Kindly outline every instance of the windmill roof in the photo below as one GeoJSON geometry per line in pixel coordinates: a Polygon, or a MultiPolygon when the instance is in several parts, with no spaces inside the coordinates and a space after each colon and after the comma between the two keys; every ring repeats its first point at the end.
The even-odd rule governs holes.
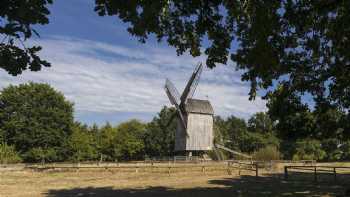
{"type": "Polygon", "coordinates": [[[185,108],[187,113],[195,113],[210,114],[214,114],[214,111],[212,106],[208,100],[190,99],[188,99],[185,108]]]}

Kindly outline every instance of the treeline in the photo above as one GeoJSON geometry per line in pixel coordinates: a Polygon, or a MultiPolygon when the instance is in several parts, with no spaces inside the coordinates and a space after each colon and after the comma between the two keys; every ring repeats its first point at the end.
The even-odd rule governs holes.
{"type": "Polygon", "coordinates": [[[151,122],[146,123],[136,120],[132,120],[113,126],[108,123],[99,127],[97,125],[89,126],[73,120],[73,104],[65,99],[64,95],[46,84],[29,83],[16,86],[10,86],[2,90],[0,96],[0,162],[16,162],[20,161],[29,162],[77,161],[101,160],[105,161],[128,160],[136,160],[143,159],[147,156],[167,156],[173,154],[174,143],[175,121],[165,128],[165,124],[169,121],[170,116],[174,113],[174,109],[164,107],[158,115],[151,122]]]}
{"type": "MultiPolygon", "coordinates": [[[[73,104],[65,99],[64,95],[46,84],[29,83],[4,88],[0,95],[0,162],[42,162],[71,161],[75,162],[84,161],[116,161],[141,160],[149,157],[174,156],[174,138],[176,126],[175,120],[167,125],[175,109],[165,107],[148,123],[132,120],[114,126],[108,123],[102,126],[93,125],[89,126],[73,120],[73,104]]],[[[299,102],[288,94],[288,100],[274,99],[282,95],[271,95],[268,99],[268,113],[258,112],[247,120],[232,116],[227,118],[215,117],[215,142],[232,149],[253,155],[258,159],[296,159],[337,160],[350,160],[350,154],[349,115],[345,112],[330,105],[321,109],[310,111],[307,105],[299,102]]],[[[226,157],[233,156],[226,153],[226,157]]]]}

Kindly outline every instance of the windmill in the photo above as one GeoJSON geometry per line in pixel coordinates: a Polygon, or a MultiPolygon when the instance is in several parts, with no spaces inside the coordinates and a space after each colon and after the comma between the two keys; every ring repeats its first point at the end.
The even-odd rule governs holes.
{"type": "Polygon", "coordinates": [[[214,112],[209,100],[201,100],[192,98],[200,79],[203,68],[202,64],[198,64],[188,82],[181,96],[172,82],[168,79],[166,79],[165,87],[165,91],[172,105],[174,105],[176,109],[176,113],[171,117],[166,127],[172,122],[173,118],[177,117],[177,126],[175,136],[175,151],[182,151],[190,154],[194,151],[199,151],[201,152],[210,150],[214,150],[219,160],[222,160],[222,155],[218,153],[218,149],[230,152],[231,154],[242,157],[247,159],[251,159],[251,156],[230,149],[218,143],[214,144],[214,135],[213,131],[214,117],[214,112]]]}
{"type": "Polygon", "coordinates": [[[169,122],[171,122],[173,118],[177,117],[177,127],[175,135],[175,151],[184,151],[188,152],[197,151],[205,151],[212,150],[213,146],[213,118],[214,112],[212,106],[208,100],[201,100],[192,98],[198,84],[203,68],[202,64],[198,64],[188,82],[181,96],[173,84],[169,79],[166,79],[165,87],[165,91],[172,105],[174,105],[176,109],[176,112],[169,122]]]}

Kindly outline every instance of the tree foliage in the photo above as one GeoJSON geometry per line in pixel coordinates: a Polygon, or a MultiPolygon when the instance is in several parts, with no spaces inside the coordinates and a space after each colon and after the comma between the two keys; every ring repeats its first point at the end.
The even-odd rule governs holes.
{"type": "MultiPolygon", "coordinates": [[[[48,162],[69,160],[77,162],[98,160],[113,161],[141,160],[146,157],[169,156],[175,155],[174,148],[174,136],[176,129],[176,119],[171,119],[175,113],[175,109],[164,107],[148,124],[137,120],[130,120],[113,126],[109,123],[99,126],[95,125],[89,126],[77,122],[73,123],[73,105],[61,94],[47,84],[28,83],[15,86],[11,85],[3,89],[0,94],[0,161],[5,162],[15,162],[23,160],[27,162],[48,162]]],[[[325,100],[321,101],[311,110],[300,99],[301,95],[288,93],[287,86],[279,86],[274,93],[269,93],[269,99],[267,105],[268,111],[255,113],[247,120],[233,116],[225,118],[214,116],[214,127],[215,143],[221,144],[231,149],[250,154],[260,159],[270,159],[282,157],[284,159],[308,159],[332,161],[349,160],[350,150],[350,127],[349,114],[338,106],[325,100]]]]}
{"type": "Polygon", "coordinates": [[[321,160],[325,158],[326,154],[326,153],[321,147],[321,142],[317,140],[313,139],[304,139],[296,142],[296,151],[293,157],[294,160],[321,160]]]}
{"type": "Polygon", "coordinates": [[[337,0],[325,1],[261,1],[249,0],[245,1],[233,0],[203,1],[179,1],[175,0],[165,1],[128,1],[96,0],[95,10],[100,16],[113,15],[117,16],[124,22],[129,24],[128,31],[142,42],[146,41],[151,34],[155,34],[159,41],[164,40],[171,46],[175,47],[179,55],[187,51],[193,56],[199,56],[204,48],[204,53],[207,57],[206,64],[211,68],[215,67],[217,63],[227,64],[229,55],[237,65],[237,69],[243,71],[242,80],[251,82],[250,98],[254,98],[258,88],[273,88],[275,83],[287,85],[289,93],[310,93],[313,98],[317,99],[321,98],[332,101],[338,105],[350,109],[350,85],[348,80],[350,76],[350,28],[350,2],[337,0]]]}
{"type": "Polygon", "coordinates": [[[154,117],[152,121],[147,124],[144,140],[145,147],[145,151],[148,156],[170,156],[174,154],[174,147],[176,127],[176,119],[174,119],[169,123],[171,117],[176,113],[174,108],[163,107],[156,117],[154,117]]]}
{"type": "Polygon", "coordinates": [[[98,137],[96,137],[98,144],[98,149],[100,156],[102,153],[102,157],[104,160],[111,161],[117,160],[121,155],[120,151],[116,142],[117,134],[117,129],[112,127],[113,126],[108,123],[102,127],[98,130],[98,129],[99,128],[93,127],[93,129],[98,131],[99,132],[95,135],[98,137]]]}
{"type": "Polygon", "coordinates": [[[143,142],[146,126],[145,124],[137,120],[131,120],[126,122],[119,124],[117,128],[117,133],[116,142],[119,148],[120,153],[120,157],[118,157],[122,160],[129,160],[133,159],[135,160],[144,158],[144,140],[143,142]]]}
{"type": "Polygon", "coordinates": [[[30,160],[35,159],[34,155],[44,155],[44,152],[40,153],[41,150],[46,150],[50,149],[50,155],[63,159],[62,147],[65,141],[70,134],[73,121],[73,104],[66,100],[62,93],[58,92],[47,84],[28,83],[15,86],[10,85],[10,86],[2,90],[0,96],[0,128],[3,132],[3,138],[8,144],[13,145],[23,156],[24,160],[30,160]]]}
{"type": "Polygon", "coordinates": [[[243,119],[238,118],[234,116],[231,116],[226,119],[223,119],[217,116],[215,119],[215,128],[219,131],[219,135],[216,135],[216,137],[221,139],[215,139],[220,145],[220,143],[231,149],[238,151],[249,153],[253,153],[268,146],[279,147],[279,139],[275,135],[273,128],[272,120],[264,113],[255,113],[248,121],[248,123],[243,119]]]}
{"type": "MultiPolygon", "coordinates": [[[[350,28],[350,2],[337,0],[323,1],[299,1],[284,0],[280,1],[232,0],[200,1],[188,1],[168,0],[148,1],[134,0],[130,1],[114,0],[95,0],[95,12],[101,16],[117,16],[124,22],[128,24],[128,31],[142,42],[146,42],[150,35],[155,35],[159,42],[163,40],[176,49],[178,54],[188,52],[193,56],[206,55],[206,63],[208,67],[212,68],[219,64],[227,64],[230,58],[243,73],[242,80],[251,82],[250,98],[254,98],[259,88],[272,90],[278,84],[283,84],[291,94],[308,93],[314,98],[317,106],[319,100],[327,100],[334,104],[346,109],[350,109],[350,87],[349,83],[350,71],[350,28]]],[[[0,67],[13,75],[17,75],[28,67],[32,70],[39,70],[43,66],[50,66],[47,62],[40,59],[36,53],[42,49],[38,46],[30,48],[19,48],[14,40],[29,39],[34,31],[31,25],[38,24],[44,25],[49,23],[48,17],[49,13],[48,6],[53,0],[28,1],[22,0],[3,0],[0,9],[0,19],[3,23],[0,27],[0,33],[6,37],[0,46],[0,67]]]]}
{"type": "Polygon", "coordinates": [[[263,112],[259,112],[255,114],[254,114],[249,118],[247,128],[248,126],[248,130],[257,133],[261,133],[261,134],[273,132],[274,128],[274,124],[273,122],[267,114],[263,112]]]}
{"type": "Polygon", "coordinates": [[[76,162],[90,160],[96,160],[98,157],[97,150],[98,152],[96,139],[94,134],[90,132],[89,131],[86,125],[82,125],[79,123],[75,123],[75,124],[72,128],[72,133],[69,137],[67,141],[67,145],[68,153],[66,153],[69,159],[76,162]]]}
{"type": "Polygon", "coordinates": [[[41,49],[41,46],[33,46],[29,47],[24,45],[24,41],[32,37],[33,34],[39,35],[32,26],[35,25],[44,25],[49,23],[48,15],[49,15],[48,5],[54,2],[51,0],[39,0],[35,1],[17,0],[2,0],[0,8],[0,35],[2,35],[0,46],[0,67],[12,75],[18,75],[28,68],[32,71],[39,71],[42,66],[49,67],[50,63],[40,58],[38,54],[41,49]]]}

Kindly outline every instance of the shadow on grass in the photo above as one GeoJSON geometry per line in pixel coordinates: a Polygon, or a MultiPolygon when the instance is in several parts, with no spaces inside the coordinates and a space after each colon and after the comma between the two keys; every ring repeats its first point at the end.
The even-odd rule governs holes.
{"type": "Polygon", "coordinates": [[[256,178],[255,176],[244,176],[233,178],[227,178],[215,180],[210,180],[207,182],[213,186],[211,187],[177,188],[163,187],[129,188],[118,189],[111,187],[94,187],[54,190],[49,190],[46,196],[53,197],[70,196],[75,197],[86,196],[127,197],[161,197],[165,196],[176,197],[203,197],[216,196],[220,197],[247,196],[259,197],[264,196],[268,197],[275,196],[295,196],[299,197],[310,196],[316,197],[317,196],[337,196],[341,197],[350,196],[350,193],[347,193],[349,188],[349,182],[340,183],[325,181],[316,182],[310,181],[310,174],[308,173],[302,174],[298,174],[304,176],[308,175],[309,180],[291,180],[285,181],[275,177],[278,175],[260,177],[256,178]]]}

